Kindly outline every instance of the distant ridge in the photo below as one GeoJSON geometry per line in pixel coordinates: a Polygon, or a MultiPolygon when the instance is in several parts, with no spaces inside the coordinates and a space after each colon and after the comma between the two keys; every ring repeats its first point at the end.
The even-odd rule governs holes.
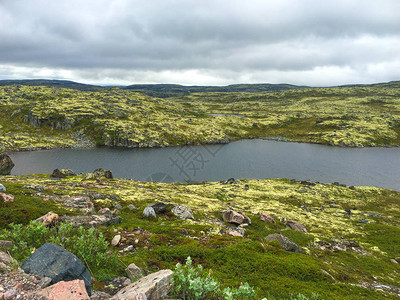
{"type": "Polygon", "coordinates": [[[58,80],[36,79],[24,79],[22,80],[0,80],[0,86],[12,85],[16,84],[20,85],[35,86],[45,86],[65,88],[76,89],[84,91],[94,91],[101,90],[104,88],[100,86],[84,84],[71,81],[63,80],[58,80]]]}

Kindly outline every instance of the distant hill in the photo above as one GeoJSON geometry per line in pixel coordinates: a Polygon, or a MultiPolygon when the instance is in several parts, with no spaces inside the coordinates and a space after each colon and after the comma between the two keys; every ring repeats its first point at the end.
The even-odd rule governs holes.
{"type": "Polygon", "coordinates": [[[268,91],[289,90],[305,88],[309,88],[306,86],[299,86],[287,84],[237,84],[225,86],[186,86],[174,84],[137,84],[124,87],[124,89],[127,89],[140,92],[150,96],[163,97],[167,97],[176,96],[193,93],[208,92],[264,92],[268,91]]]}
{"type": "Polygon", "coordinates": [[[356,84],[342,85],[338,87],[372,87],[389,88],[396,88],[396,89],[400,88],[400,81],[391,81],[389,82],[382,83],[368,84],[356,84]]]}
{"type": "Polygon", "coordinates": [[[63,80],[57,80],[35,79],[25,79],[23,80],[0,80],[0,86],[13,85],[15,84],[31,86],[44,86],[55,87],[75,89],[85,91],[96,91],[104,89],[103,87],[99,86],[84,84],[71,81],[63,80]]]}

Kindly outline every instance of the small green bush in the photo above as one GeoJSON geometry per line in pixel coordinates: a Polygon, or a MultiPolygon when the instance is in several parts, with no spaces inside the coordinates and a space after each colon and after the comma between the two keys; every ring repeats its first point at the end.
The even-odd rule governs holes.
{"type": "Polygon", "coordinates": [[[237,299],[254,299],[255,295],[255,290],[246,283],[242,284],[239,288],[226,288],[221,290],[219,283],[211,277],[211,270],[205,274],[203,268],[200,264],[193,268],[190,255],[186,260],[186,264],[182,266],[179,262],[176,266],[173,278],[171,282],[171,296],[178,297],[185,300],[216,299],[234,300],[237,299]]]}
{"type": "Polygon", "coordinates": [[[23,260],[30,256],[33,250],[39,247],[45,243],[54,243],[59,245],[74,254],[85,263],[95,278],[99,280],[111,278],[117,274],[118,263],[116,253],[111,253],[108,249],[108,243],[101,232],[98,234],[94,228],[86,229],[83,226],[76,228],[71,224],[67,223],[62,223],[55,227],[49,228],[44,226],[40,223],[31,223],[26,226],[19,224],[10,224],[10,229],[3,232],[0,236],[1,239],[5,239],[13,241],[13,245],[11,250],[14,257],[19,260],[23,260]]]}

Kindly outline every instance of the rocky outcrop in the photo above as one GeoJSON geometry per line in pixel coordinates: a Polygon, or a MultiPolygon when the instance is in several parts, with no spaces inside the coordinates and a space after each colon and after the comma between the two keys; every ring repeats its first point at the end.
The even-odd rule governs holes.
{"type": "Polygon", "coordinates": [[[0,175],[8,175],[10,174],[12,169],[14,166],[14,164],[10,157],[6,154],[0,154],[0,175]]]}
{"type": "Polygon", "coordinates": [[[62,281],[69,281],[77,279],[83,280],[87,291],[90,296],[91,292],[91,274],[78,257],[58,245],[51,243],[46,243],[39,248],[27,259],[23,262],[22,269],[27,273],[34,274],[43,277],[47,277],[51,278],[51,284],[53,284],[62,281]]]}
{"type": "Polygon", "coordinates": [[[304,225],[297,221],[289,220],[285,222],[286,227],[287,227],[294,230],[307,233],[307,230],[304,225]]]}
{"type": "Polygon", "coordinates": [[[87,216],[64,216],[60,217],[60,221],[62,222],[67,221],[72,224],[76,227],[82,226],[87,227],[109,226],[109,225],[121,223],[122,221],[121,217],[120,216],[110,215],[89,215],[87,216]]]}
{"type": "Polygon", "coordinates": [[[275,241],[279,243],[284,250],[294,252],[302,253],[302,251],[300,247],[295,243],[285,236],[279,233],[274,233],[276,234],[271,234],[266,237],[265,240],[268,241],[275,241]]]}
{"type": "Polygon", "coordinates": [[[245,215],[245,214],[241,212],[237,212],[233,210],[230,209],[222,211],[222,216],[224,221],[230,223],[237,224],[235,225],[247,224],[251,225],[251,221],[250,218],[245,215]]]}
{"type": "Polygon", "coordinates": [[[84,281],[76,279],[77,280],[65,281],[61,281],[55,284],[41,290],[35,294],[39,297],[42,297],[47,300],[89,300],[90,298],[87,293],[84,281]]]}
{"type": "Polygon", "coordinates": [[[163,299],[168,295],[170,281],[173,276],[173,271],[166,269],[168,270],[162,270],[142,278],[136,282],[133,283],[124,288],[111,298],[113,300],[126,300],[130,299],[145,300],[156,300],[163,299]]]}
{"type": "Polygon", "coordinates": [[[24,116],[23,121],[33,127],[39,127],[45,124],[49,125],[55,129],[60,130],[65,130],[63,131],[70,130],[74,125],[74,120],[68,120],[64,117],[63,116],[57,117],[53,117],[41,118],[37,116],[30,111],[28,114],[24,116]]]}
{"type": "Polygon", "coordinates": [[[70,169],[64,169],[58,170],[60,169],[55,169],[51,175],[51,177],[56,178],[64,178],[68,176],[74,176],[77,174],[70,169]]]}

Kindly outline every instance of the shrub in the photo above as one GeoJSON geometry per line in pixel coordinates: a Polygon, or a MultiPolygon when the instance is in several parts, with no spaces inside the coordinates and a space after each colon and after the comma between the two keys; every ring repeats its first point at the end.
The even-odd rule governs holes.
{"type": "Polygon", "coordinates": [[[190,255],[186,260],[186,264],[182,266],[179,262],[176,266],[173,278],[171,282],[171,295],[185,300],[210,299],[223,299],[227,300],[242,299],[254,299],[255,295],[255,290],[246,283],[242,284],[239,288],[226,288],[221,290],[219,283],[211,277],[211,270],[205,274],[203,268],[200,264],[193,268],[190,255]]]}
{"type": "Polygon", "coordinates": [[[83,226],[76,228],[71,224],[67,223],[61,223],[58,227],[48,228],[39,223],[31,223],[26,226],[19,224],[10,224],[10,229],[4,231],[0,238],[13,241],[13,245],[11,250],[14,257],[19,260],[23,260],[30,256],[33,250],[39,247],[45,243],[54,243],[59,245],[73,253],[85,263],[93,276],[100,280],[106,278],[110,278],[115,275],[118,264],[116,253],[110,253],[108,250],[108,243],[102,233],[97,233],[94,228],[86,229],[83,226]]]}

